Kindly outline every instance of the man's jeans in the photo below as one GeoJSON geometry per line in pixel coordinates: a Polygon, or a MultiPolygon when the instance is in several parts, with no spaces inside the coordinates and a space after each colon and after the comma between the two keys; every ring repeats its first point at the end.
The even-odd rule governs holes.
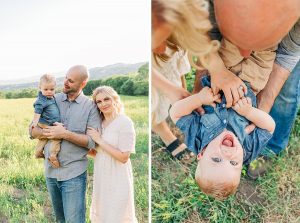
{"type": "Polygon", "coordinates": [[[281,151],[285,149],[288,143],[290,134],[297,115],[298,108],[300,103],[300,61],[299,61],[287,80],[275,101],[274,105],[271,110],[270,114],[276,122],[276,128],[272,138],[269,142],[266,149],[261,153],[265,155],[270,156],[272,152],[278,155],[281,151]]]}
{"type": "Polygon", "coordinates": [[[86,186],[87,172],[85,171],[84,173],[76,177],[69,180],[63,181],[58,181],[54,178],[46,178],[46,182],[48,191],[49,192],[56,219],[57,222],[62,223],[66,222],[69,223],[85,223],[86,203],[85,195],[86,193],[86,186]]]}

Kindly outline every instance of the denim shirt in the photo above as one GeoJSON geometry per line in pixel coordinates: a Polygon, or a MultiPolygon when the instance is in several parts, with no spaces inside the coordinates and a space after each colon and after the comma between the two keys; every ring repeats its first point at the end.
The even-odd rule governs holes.
{"type": "MultiPolygon", "coordinates": [[[[226,108],[226,100],[223,94],[221,98],[221,103],[217,103],[215,109],[211,106],[203,106],[205,114],[201,116],[200,114],[194,111],[189,115],[183,116],[177,121],[176,126],[185,134],[185,143],[190,150],[196,154],[200,153],[202,149],[206,146],[226,129],[232,132],[236,135],[244,150],[244,155],[243,159],[245,165],[254,160],[267,144],[272,137],[272,134],[267,130],[256,127],[252,133],[248,134],[244,131],[245,127],[251,123],[244,117],[235,112],[232,108],[226,108]]],[[[256,108],[256,97],[252,91],[248,83],[246,83],[248,90],[246,97],[250,97],[252,101],[252,106],[256,108]]],[[[202,86],[210,86],[210,80],[208,76],[202,77],[202,86]]]]}
{"type": "Polygon", "coordinates": [[[48,125],[53,125],[54,122],[60,122],[60,115],[59,110],[54,97],[53,98],[49,98],[43,95],[42,94],[40,90],[37,98],[33,106],[34,106],[34,112],[37,114],[41,114],[39,121],[40,123],[48,125]]]}

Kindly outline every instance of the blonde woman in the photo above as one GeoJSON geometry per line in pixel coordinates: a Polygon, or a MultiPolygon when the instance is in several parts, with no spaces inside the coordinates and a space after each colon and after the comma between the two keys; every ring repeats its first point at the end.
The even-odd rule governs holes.
{"type": "Polygon", "coordinates": [[[135,214],[133,181],[132,168],[130,160],[130,154],[135,152],[135,132],[133,124],[130,118],[125,115],[123,109],[123,105],[118,94],[113,88],[106,86],[102,86],[94,90],[93,94],[93,98],[99,110],[102,121],[101,129],[99,131],[89,127],[87,134],[98,144],[97,151],[94,162],[94,175],[92,199],[90,214],[91,222],[96,223],[137,223],[135,214]]]}
{"type": "Polygon", "coordinates": [[[210,58],[210,54],[217,51],[219,45],[218,41],[211,41],[207,33],[212,27],[208,18],[208,6],[205,0],[184,0],[180,1],[166,0],[152,0],[152,50],[153,54],[152,65],[152,130],[159,135],[166,145],[166,149],[177,159],[182,159],[187,153],[185,144],[181,144],[172,132],[165,120],[168,115],[168,109],[172,103],[190,95],[181,85],[181,76],[189,72],[190,68],[190,64],[197,68],[203,69],[200,65],[208,67],[208,62],[210,58]],[[197,63],[193,58],[197,58],[197,63]]]}

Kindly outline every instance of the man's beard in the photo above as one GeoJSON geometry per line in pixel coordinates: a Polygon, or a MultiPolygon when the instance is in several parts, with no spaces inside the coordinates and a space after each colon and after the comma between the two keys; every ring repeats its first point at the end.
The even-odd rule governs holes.
{"type": "Polygon", "coordinates": [[[63,92],[66,94],[72,93],[76,93],[78,91],[76,89],[68,88],[70,89],[63,88],[63,92]]]}

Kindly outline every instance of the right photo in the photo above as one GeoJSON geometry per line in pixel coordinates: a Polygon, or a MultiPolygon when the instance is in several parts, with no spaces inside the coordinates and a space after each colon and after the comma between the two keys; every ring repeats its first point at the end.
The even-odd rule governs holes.
{"type": "Polygon", "coordinates": [[[151,145],[152,149],[151,182],[151,206],[152,222],[287,222],[300,222],[300,109],[300,0],[255,0],[249,1],[227,0],[151,0],[151,121],[151,145]]]}

